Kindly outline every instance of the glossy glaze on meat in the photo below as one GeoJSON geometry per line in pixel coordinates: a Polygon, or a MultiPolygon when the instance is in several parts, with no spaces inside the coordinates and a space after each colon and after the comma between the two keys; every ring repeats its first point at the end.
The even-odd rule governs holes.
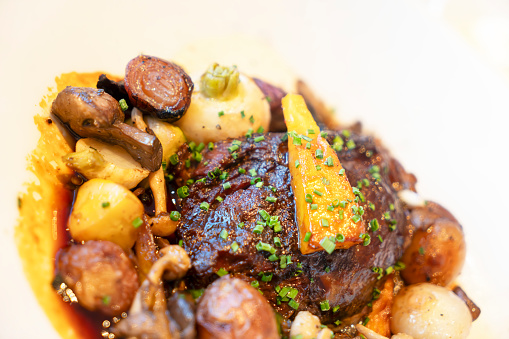
{"type": "MultiPolygon", "coordinates": [[[[367,246],[359,245],[346,250],[336,250],[330,255],[323,251],[307,255],[301,255],[298,245],[298,228],[295,223],[294,208],[294,198],[291,188],[288,164],[287,143],[283,134],[268,133],[263,141],[255,142],[253,138],[240,138],[241,144],[234,159],[228,148],[232,146],[232,140],[217,142],[213,151],[203,152],[203,160],[198,164],[191,159],[191,167],[185,167],[185,160],[190,159],[190,151],[185,145],[179,150],[180,163],[174,168],[177,184],[182,185],[190,178],[198,179],[206,177],[209,172],[217,168],[228,173],[226,180],[207,178],[190,186],[189,196],[182,200],[182,215],[177,233],[192,261],[192,267],[187,276],[188,285],[192,288],[203,288],[218,278],[217,272],[222,269],[246,281],[259,281],[259,288],[275,309],[285,317],[291,317],[297,312],[285,302],[278,302],[276,287],[290,286],[299,290],[295,299],[299,304],[298,310],[307,310],[319,316],[324,324],[356,313],[371,300],[373,290],[382,280],[376,278],[380,275],[373,272],[372,267],[388,268],[397,262],[409,240],[408,212],[397,197],[395,188],[407,187],[412,189],[416,179],[405,172],[373,138],[352,133],[350,138],[342,137],[345,141],[352,140],[356,146],[350,149],[346,145],[337,154],[353,187],[366,178],[370,186],[363,185],[361,191],[365,197],[364,208],[366,222],[377,218],[381,228],[375,232],[370,231],[371,241],[367,246]],[[279,261],[272,262],[268,260],[269,253],[256,251],[256,244],[260,241],[274,245],[274,235],[281,239],[282,247],[277,248],[277,255],[291,255],[293,263],[281,270],[279,261]],[[267,211],[271,216],[278,215],[283,230],[276,234],[267,226],[261,234],[252,233],[257,221],[261,220],[259,209],[267,211]],[[252,184],[251,168],[263,182],[263,187],[259,188],[252,184]],[[326,300],[330,303],[330,311],[322,311],[319,304],[326,300]],[[380,180],[375,180],[373,175],[373,164],[379,167],[380,180]],[[261,273],[272,274],[272,279],[267,282],[262,281],[261,273]],[[390,220],[396,220],[395,231],[389,231],[390,220]],[[234,241],[240,246],[235,253],[230,247],[234,241]],[[268,196],[277,197],[276,203],[265,201],[268,196]],[[209,203],[208,211],[200,208],[201,202],[209,203]],[[225,241],[220,235],[224,229],[228,234],[225,241]],[[230,189],[222,185],[229,181],[230,189]],[[391,215],[388,221],[385,215],[387,211],[391,215]],[[239,172],[240,167],[246,170],[244,174],[239,172]]],[[[329,132],[328,140],[331,144],[338,132],[329,132]]]]}

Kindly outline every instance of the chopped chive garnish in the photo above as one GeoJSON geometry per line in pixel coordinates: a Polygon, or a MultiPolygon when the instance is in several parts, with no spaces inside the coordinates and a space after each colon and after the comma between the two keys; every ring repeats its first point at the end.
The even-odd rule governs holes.
{"type": "Polygon", "coordinates": [[[308,129],[307,132],[309,134],[315,134],[315,133],[314,129],[308,129]]]}
{"type": "Polygon", "coordinates": [[[244,174],[246,173],[246,170],[244,168],[240,168],[238,169],[239,173],[244,174]]]}
{"type": "Polygon", "coordinates": [[[253,233],[257,234],[261,234],[262,233],[264,228],[263,226],[258,224],[258,225],[255,226],[253,230],[253,233]]]}
{"type": "Polygon", "coordinates": [[[311,147],[311,143],[309,142],[307,142],[305,147],[307,148],[305,149],[310,149],[311,147]]]}
{"type": "Polygon", "coordinates": [[[315,152],[315,157],[319,159],[322,159],[323,157],[323,151],[321,149],[317,149],[315,152]]]}
{"type": "Polygon", "coordinates": [[[320,134],[322,138],[327,138],[327,134],[328,136],[327,132],[321,132],[320,134]]]}
{"type": "Polygon", "coordinates": [[[180,198],[187,198],[185,197],[189,196],[189,188],[187,186],[183,186],[177,189],[177,193],[180,198]]]}
{"type": "Polygon", "coordinates": [[[249,174],[253,177],[257,176],[257,173],[255,169],[250,169],[249,172],[249,174]]]}
{"type": "Polygon", "coordinates": [[[368,202],[368,207],[372,210],[374,211],[375,210],[375,206],[372,202],[368,202]]]}
{"type": "Polygon", "coordinates": [[[247,137],[245,138],[251,138],[253,133],[254,133],[253,129],[251,128],[249,128],[248,131],[247,131],[245,136],[247,137]]]}
{"type": "Polygon", "coordinates": [[[209,204],[206,202],[202,202],[200,205],[200,209],[206,211],[208,211],[209,207],[209,204]]]}
{"type": "Polygon", "coordinates": [[[316,165],[315,167],[317,171],[320,171],[321,170],[321,166],[320,165],[316,165]]]}
{"type": "Polygon", "coordinates": [[[271,254],[268,258],[268,260],[272,262],[280,260],[279,259],[279,257],[277,255],[273,254],[271,254]]]}
{"type": "Polygon", "coordinates": [[[223,184],[223,189],[227,189],[231,188],[231,184],[230,182],[226,182],[224,183],[223,184]]]}
{"type": "Polygon", "coordinates": [[[268,202],[276,202],[277,200],[277,198],[270,196],[268,196],[265,200],[268,202]]]}
{"type": "Polygon", "coordinates": [[[252,283],[250,283],[252,287],[257,288],[259,287],[259,282],[256,280],[252,281],[250,282],[252,283]]]}
{"type": "MultiPolygon", "coordinates": [[[[294,288],[291,288],[290,292],[287,295],[288,298],[293,299],[297,296],[298,292],[298,290],[294,288]]],[[[289,257],[288,255],[287,258],[289,257]]],[[[287,263],[288,265],[288,262],[287,263]]]]}
{"type": "Polygon", "coordinates": [[[282,227],[280,223],[279,222],[275,224],[274,227],[274,232],[280,232],[282,229],[282,227]]]}
{"type": "Polygon", "coordinates": [[[312,141],[312,138],[309,137],[304,135],[299,136],[306,141],[308,142],[312,141]]]}
{"type": "Polygon", "coordinates": [[[402,270],[406,268],[406,265],[402,262],[398,261],[395,265],[394,267],[396,271],[398,271],[402,270]]]}
{"type": "Polygon", "coordinates": [[[329,227],[329,224],[328,219],[324,218],[322,218],[321,221],[322,227],[329,227]]]}
{"type": "Polygon", "coordinates": [[[382,244],[383,240],[383,239],[381,235],[377,235],[377,237],[382,244]]]}
{"type": "Polygon", "coordinates": [[[340,308],[340,306],[334,306],[336,307],[332,307],[334,308],[332,309],[335,314],[340,308]]]}
{"type": "Polygon", "coordinates": [[[274,239],[273,240],[276,247],[281,247],[281,242],[279,237],[274,237],[274,239]]]}
{"type": "Polygon", "coordinates": [[[330,156],[326,159],[325,164],[330,167],[334,166],[333,158],[330,156]]]}
{"type": "Polygon", "coordinates": [[[174,155],[170,156],[169,160],[172,165],[174,165],[178,164],[179,160],[178,154],[172,154],[174,155]]]}
{"type": "Polygon", "coordinates": [[[257,130],[256,132],[259,133],[263,133],[264,131],[264,130],[263,126],[260,126],[257,130]]]}
{"type": "Polygon", "coordinates": [[[269,220],[270,216],[269,213],[262,209],[261,208],[258,212],[263,219],[265,221],[269,220]]]}
{"type": "Polygon", "coordinates": [[[375,232],[376,231],[379,229],[379,224],[377,219],[373,219],[370,221],[370,225],[371,231],[375,232]]]}
{"type": "Polygon", "coordinates": [[[308,192],[305,196],[305,200],[307,203],[311,203],[313,202],[313,198],[311,194],[309,193],[308,192]]]}
{"type": "Polygon", "coordinates": [[[313,189],[313,193],[317,194],[315,195],[323,196],[323,193],[315,189],[314,191],[313,189]]]}
{"type": "MultiPolygon", "coordinates": [[[[102,299],[102,303],[105,305],[109,305],[111,301],[111,296],[107,296],[109,295],[105,296],[102,299]]],[[[124,100],[123,98],[122,100],[124,100]]]]}
{"type": "Polygon", "coordinates": [[[119,99],[119,104],[122,111],[126,111],[128,108],[128,106],[125,99],[121,99],[120,101],[119,99]]]}
{"type": "Polygon", "coordinates": [[[326,311],[330,310],[329,300],[325,300],[320,302],[320,307],[322,311],[326,311]]]}
{"type": "Polygon", "coordinates": [[[170,219],[173,221],[178,221],[180,219],[181,215],[178,211],[174,211],[170,212],[170,219]]]}
{"type": "Polygon", "coordinates": [[[370,244],[371,240],[371,238],[369,234],[365,233],[361,233],[359,237],[362,239],[363,239],[363,246],[366,246],[370,244]]]}
{"type": "Polygon", "coordinates": [[[419,250],[418,251],[420,255],[424,255],[425,253],[425,251],[423,247],[419,247],[419,250]]]}
{"type": "Polygon", "coordinates": [[[255,120],[253,116],[252,114],[249,118],[250,123],[252,124],[256,121],[255,120]]]}
{"type": "Polygon", "coordinates": [[[294,135],[293,140],[293,145],[302,145],[302,139],[299,137],[295,137],[294,135]]]}
{"type": "Polygon", "coordinates": [[[221,277],[228,274],[228,271],[223,268],[221,268],[215,273],[220,277],[221,277]]]}
{"type": "Polygon", "coordinates": [[[240,148],[239,147],[238,145],[233,145],[229,147],[228,146],[228,150],[231,154],[232,153],[240,148]]]}
{"type": "Polygon", "coordinates": [[[311,236],[311,232],[307,232],[305,235],[304,240],[304,242],[308,242],[310,240],[311,236]]]}
{"type": "Polygon", "coordinates": [[[343,130],[342,133],[346,138],[349,138],[351,134],[352,133],[348,130],[343,130]]]}
{"type": "Polygon", "coordinates": [[[327,207],[328,212],[329,211],[333,211],[334,210],[334,206],[330,205],[328,206],[327,207]]]}
{"type": "Polygon", "coordinates": [[[348,149],[354,149],[356,146],[355,142],[351,139],[347,141],[346,145],[348,149]]]}
{"type": "Polygon", "coordinates": [[[389,266],[388,268],[387,266],[386,273],[387,275],[391,274],[394,270],[395,269],[391,266],[389,266]]]}
{"type": "Polygon", "coordinates": [[[227,240],[228,236],[228,231],[226,229],[222,229],[220,233],[220,237],[224,240],[227,240]]]}
{"type": "Polygon", "coordinates": [[[139,217],[138,217],[132,221],[132,224],[134,228],[136,228],[140,227],[143,223],[142,219],[139,217]]]}
{"type": "Polygon", "coordinates": [[[339,242],[344,242],[345,238],[343,234],[338,233],[337,235],[336,233],[336,241],[339,242]]]}
{"type": "Polygon", "coordinates": [[[192,141],[188,143],[188,146],[190,150],[194,152],[196,148],[196,143],[193,141],[192,141]]]}
{"type": "Polygon", "coordinates": [[[328,237],[324,237],[320,242],[320,244],[324,249],[327,253],[332,254],[335,248],[335,243],[331,241],[328,237]]]}
{"type": "Polygon", "coordinates": [[[343,168],[339,171],[339,175],[342,176],[344,175],[345,171],[343,168]]]}
{"type": "Polygon", "coordinates": [[[289,306],[296,310],[299,308],[299,303],[292,299],[290,299],[290,301],[288,303],[289,306]]]}
{"type": "Polygon", "coordinates": [[[352,216],[351,219],[354,223],[356,223],[360,221],[361,220],[361,216],[360,216],[357,214],[356,214],[352,216]]]}
{"type": "Polygon", "coordinates": [[[108,202],[103,202],[102,205],[103,208],[106,208],[110,206],[110,203],[108,202]]]}
{"type": "Polygon", "coordinates": [[[332,205],[335,209],[336,208],[340,205],[340,203],[339,199],[336,199],[332,201],[332,205]]]}
{"type": "Polygon", "coordinates": [[[311,210],[317,210],[318,209],[318,205],[316,204],[311,204],[310,207],[311,210]]]}
{"type": "Polygon", "coordinates": [[[255,186],[255,187],[260,188],[263,186],[263,182],[259,181],[261,182],[256,183],[255,186]]]}
{"type": "Polygon", "coordinates": [[[268,274],[266,273],[262,273],[261,272],[262,276],[261,280],[265,282],[270,282],[272,279],[273,275],[272,273],[268,274]]]}
{"type": "Polygon", "coordinates": [[[246,225],[245,224],[244,222],[240,222],[237,226],[237,227],[242,228],[246,225]]]}
{"type": "Polygon", "coordinates": [[[185,161],[185,166],[186,168],[190,168],[191,164],[190,160],[188,159],[186,160],[185,161]]]}
{"type": "Polygon", "coordinates": [[[208,148],[211,152],[214,148],[214,143],[210,142],[208,144],[208,148]]]}
{"type": "Polygon", "coordinates": [[[300,164],[299,160],[295,160],[295,168],[297,168],[301,165],[300,164]]]}
{"type": "Polygon", "coordinates": [[[239,244],[238,246],[237,242],[234,241],[231,245],[231,248],[233,252],[236,252],[239,248],[239,244]]]}
{"type": "Polygon", "coordinates": [[[265,138],[262,134],[262,136],[257,136],[259,137],[254,138],[254,142],[259,142],[265,140],[265,138]]]}
{"type": "Polygon", "coordinates": [[[166,171],[167,165],[166,161],[162,161],[161,163],[161,167],[163,171],[166,171]]]}
{"type": "Polygon", "coordinates": [[[218,111],[218,115],[219,117],[224,116],[224,111],[220,111],[219,113],[218,111]]]}
{"type": "Polygon", "coordinates": [[[202,142],[197,146],[196,151],[198,152],[202,152],[205,147],[205,144],[202,142]]]}

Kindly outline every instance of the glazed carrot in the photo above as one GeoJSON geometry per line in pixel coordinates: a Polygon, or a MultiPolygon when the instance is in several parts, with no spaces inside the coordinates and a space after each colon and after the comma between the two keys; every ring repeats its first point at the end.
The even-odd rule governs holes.
{"type": "Polygon", "coordinates": [[[299,228],[300,246],[301,253],[306,254],[325,249],[329,253],[340,248],[345,249],[364,241],[362,235],[365,231],[365,226],[362,220],[362,208],[357,204],[355,195],[335,152],[330,146],[307,108],[303,98],[299,95],[289,94],[283,98],[282,102],[284,115],[289,135],[288,143],[289,151],[289,166],[292,177],[292,186],[295,196],[297,219],[299,228]]]}

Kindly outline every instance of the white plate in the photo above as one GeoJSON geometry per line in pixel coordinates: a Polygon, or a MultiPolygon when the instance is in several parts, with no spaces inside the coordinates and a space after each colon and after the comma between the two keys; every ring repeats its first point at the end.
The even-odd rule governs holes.
{"type": "MultiPolygon", "coordinates": [[[[468,252],[464,271],[458,282],[482,308],[482,315],[472,328],[471,338],[500,338],[509,334],[507,280],[505,241],[509,236],[507,219],[501,213],[509,206],[505,154],[508,143],[504,135],[509,109],[509,89],[501,79],[481,63],[471,50],[444,25],[429,18],[411,1],[258,1],[251,4],[239,1],[139,2],[109,0],[84,2],[42,1],[29,4],[13,1],[0,3],[0,102],[2,109],[2,144],[1,207],[3,221],[0,226],[0,302],[0,338],[55,338],[55,334],[36,302],[23,275],[12,237],[16,216],[16,196],[26,178],[25,157],[35,146],[37,135],[32,119],[38,103],[55,76],[63,72],[105,70],[121,75],[128,60],[141,52],[170,59],[182,46],[197,39],[207,40],[241,33],[266,42],[332,106],[336,107],[339,119],[361,120],[366,128],[379,136],[409,171],[415,173],[419,180],[418,189],[424,197],[441,203],[451,210],[464,226],[467,239],[468,252]]],[[[234,45],[223,57],[227,59],[238,54],[252,53],[262,61],[264,54],[234,45]]],[[[261,64],[251,63],[249,67],[256,70],[261,64]]]]}

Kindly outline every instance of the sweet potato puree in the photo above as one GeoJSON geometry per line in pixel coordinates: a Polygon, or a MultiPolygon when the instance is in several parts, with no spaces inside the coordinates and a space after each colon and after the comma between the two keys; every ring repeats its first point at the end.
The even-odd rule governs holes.
{"type": "Polygon", "coordinates": [[[24,271],[38,301],[54,327],[62,338],[90,338],[98,330],[93,328],[101,322],[94,322],[88,317],[83,317],[81,313],[86,312],[77,309],[64,302],[52,287],[54,272],[55,255],[58,249],[66,245],[69,240],[66,230],[67,218],[72,204],[73,190],[68,186],[74,173],[62,161],[62,156],[73,151],[67,140],[71,142],[71,138],[65,138],[66,132],[59,127],[50,117],[51,104],[57,94],[67,86],[73,86],[94,87],[101,72],[95,73],[80,73],[72,72],[56,77],[56,86],[40,101],[40,113],[34,117],[34,121],[41,134],[40,138],[35,149],[28,157],[28,170],[34,174],[36,178],[33,182],[27,184],[26,193],[20,196],[19,205],[20,216],[18,225],[15,230],[15,240],[23,265],[24,271]]]}

